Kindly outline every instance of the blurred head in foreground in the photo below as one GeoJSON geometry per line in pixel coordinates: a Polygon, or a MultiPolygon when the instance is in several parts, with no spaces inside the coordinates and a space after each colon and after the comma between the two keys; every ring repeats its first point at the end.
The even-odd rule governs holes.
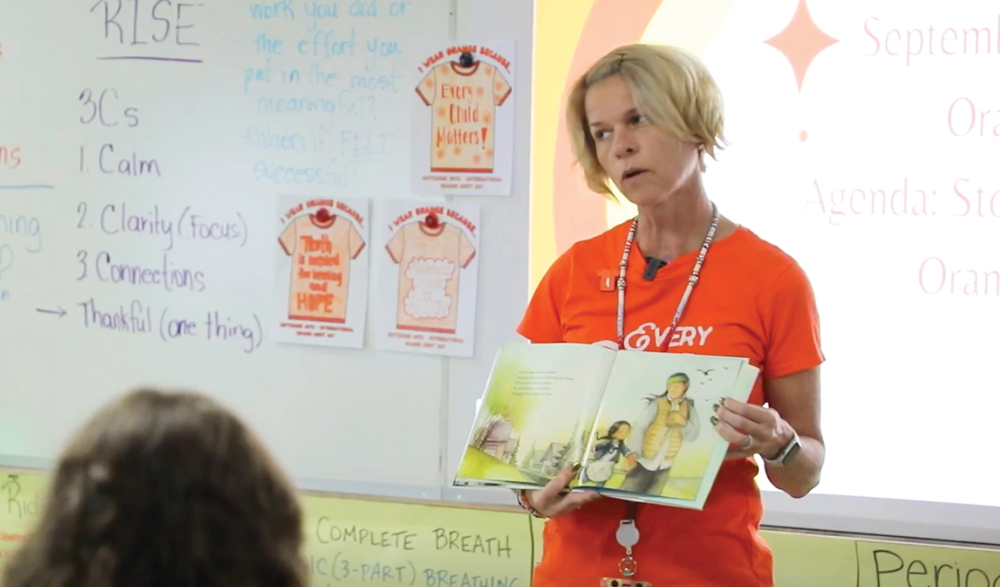
{"type": "Polygon", "coordinates": [[[39,524],[8,563],[2,583],[6,587],[304,587],[308,581],[300,549],[302,544],[301,511],[290,484],[252,432],[230,411],[203,395],[137,390],[103,408],[73,438],[60,459],[39,524]]]}

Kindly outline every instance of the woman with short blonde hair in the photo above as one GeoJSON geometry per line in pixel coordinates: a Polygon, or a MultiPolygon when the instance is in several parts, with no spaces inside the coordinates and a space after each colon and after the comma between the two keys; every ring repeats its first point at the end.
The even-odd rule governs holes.
{"type": "MultiPolygon", "coordinates": [[[[637,216],[594,237],[577,242],[551,265],[535,290],[517,331],[532,342],[603,344],[619,349],[745,357],[762,370],[747,403],[727,398],[715,405],[714,431],[731,444],[703,511],[626,502],[584,491],[563,491],[576,471],[568,467],[542,490],[518,493],[520,505],[546,519],[542,560],[536,570],[534,586],[624,584],[623,578],[659,585],[770,587],[774,585],[772,554],[759,532],[762,509],[754,455],[761,455],[771,484],[794,497],[806,496],[818,483],[825,453],[819,418],[821,351],[818,314],[810,281],[793,257],[722,215],[702,184],[706,155],[714,157],[724,147],[722,94],[700,59],[677,47],[637,44],[617,48],[600,59],[574,84],[565,113],[574,151],[591,190],[612,198],[616,191],[637,206],[637,216]],[[653,329],[656,335],[635,336],[653,329]]],[[[634,454],[622,458],[649,487],[666,487],[671,481],[671,461],[637,463],[634,454]]],[[[646,438],[629,438],[630,449],[664,438],[656,420],[646,438]]],[[[753,197],[754,186],[747,186],[745,197],[753,197]]]]}
{"type": "Polygon", "coordinates": [[[611,188],[614,184],[598,161],[595,140],[591,133],[585,109],[587,90],[592,86],[613,76],[621,76],[632,91],[637,109],[641,111],[651,123],[682,141],[699,145],[703,154],[713,157],[726,145],[723,129],[723,101],[721,93],[705,66],[694,56],[677,47],[640,44],[634,44],[617,50],[606,55],[592,66],[573,86],[566,106],[566,116],[573,154],[583,169],[588,187],[599,194],[615,197],[611,188]]]}

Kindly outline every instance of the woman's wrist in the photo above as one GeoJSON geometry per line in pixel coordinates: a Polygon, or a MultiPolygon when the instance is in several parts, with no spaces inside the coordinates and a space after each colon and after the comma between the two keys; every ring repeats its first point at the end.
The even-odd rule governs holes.
{"type": "Polygon", "coordinates": [[[540,518],[545,518],[545,516],[535,509],[530,499],[528,490],[522,489],[515,491],[516,498],[519,506],[523,509],[529,512],[532,516],[540,518]]]}
{"type": "Polygon", "coordinates": [[[767,462],[774,462],[788,446],[794,441],[798,441],[798,436],[794,429],[786,423],[782,427],[782,431],[777,437],[777,442],[773,445],[759,452],[762,458],[767,462]]]}

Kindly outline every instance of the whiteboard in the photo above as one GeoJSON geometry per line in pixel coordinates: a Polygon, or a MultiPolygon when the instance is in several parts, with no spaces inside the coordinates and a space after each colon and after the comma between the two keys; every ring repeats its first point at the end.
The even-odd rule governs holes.
{"type": "Polygon", "coordinates": [[[373,351],[370,316],[363,349],[342,349],[277,343],[270,332],[279,195],[364,199],[409,198],[410,43],[453,37],[453,6],[446,0],[226,1],[118,0],[80,2],[0,2],[0,440],[0,465],[49,467],[80,420],[112,397],[141,385],[202,390],[230,405],[253,425],[302,488],[435,499],[440,496],[443,412],[448,361],[442,357],[373,351]],[[113,265],[169,274],[171,279],[116,279],[113,265]],[[163,325],[190,323],[181,337],[163,325]]]}

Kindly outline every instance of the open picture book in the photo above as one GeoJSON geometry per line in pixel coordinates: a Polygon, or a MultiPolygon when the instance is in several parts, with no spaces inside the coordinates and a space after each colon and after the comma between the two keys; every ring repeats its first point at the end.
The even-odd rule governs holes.
{"type": "Polygon", "coordinates": [[[714,429],[715,407],[724,397],[746,402],[760,371],[743,358],[657,352],[619,351],[596,345],[565,343],[535,344],[518,342],[505,345],[497,354],[453,485],[484,486],[536,489],[545,485],[567,465],[581,465],[569,488],[587,488],[622,499],[702,510],[729,445],[714,429]]]}

